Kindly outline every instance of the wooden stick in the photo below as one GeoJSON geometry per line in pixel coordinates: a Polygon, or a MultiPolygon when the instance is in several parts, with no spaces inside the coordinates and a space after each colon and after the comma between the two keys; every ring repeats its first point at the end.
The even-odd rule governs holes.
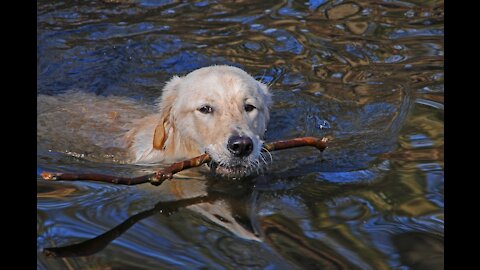
{"type": "Polygon", "coordinates": [[[149,182],[154,185],[160,185],[164,181],[168,179],[172,179],[174,174],[187,169],[200,166],[205,163],[211,161],[211,157],[207,154],[203,154],[199,156],[188,160],[175,163],[164,169],[156,172],[154,177],[149,182]]]}
{"type": "Polygon", "coordinates": [[[327,145],[328,139],[325,137],[321,139],[314,137],[304,137],[300,138],[296,138],[289,140],[278,141],[264,144],[264,149],[271,151],[281,150],[290,148],[306,146],[312,146],[316,148],[321,151],[324,151],[327,147],[327,145]]]}
{"type": "Polygon", "coordinates": [[[111,183],[125,185],[134,185],[146,183],[150,183],[157,186],[161,184],[168,179],[172,179],[174,174],[193,167],[197,167],[211,160],[210,156],[207,153],[194,158],[175,163],[164,169],[157,171],[156,173],[138,177],[131,178],[125,177],[119,177],[110,175],[86,173],[86,174],[61,173],[45,172],[41,172],[41,177],[45,180],[53,181],[62,180],[70,181],[87,180],[111,183]]]}
{"type": "Polygon", "coordinates": [[[41,173],[41,177],[45,180],[53,181],[60,180],[74,181],[79,180],[88,180],[104,182],[116,184],[129,185],[135,185],[151,181],[150,178],[155,177],[155,174],[152,174],[133,178],[112,176],[112,175],[99,174],[87,173],[80,174],[68,173],[63,173],[45,172],[45,171],[41,173]]]}
{"type": "MultiPolygon", "coordinates": [[[[159,185],[168,179],[172,179],[174,174],[187,169],[200,166],[205,163],[211,161],[211,157],[207,154],[203,154],[194,158],[175,163],[164,169],[157,171],[156,173],[143,176],[130,178],[126,177],[120,177],[108,175],[87,173],[85,174],[61,173],[47,172],[42,172],[41,177],[45,180],[55,181],[60,180],[74,181],[81,180],[89,180],[103,182],[126,185],[135,185],[149,182],[154,185],[159,185]]],[[[323,152],[327,147],[327,138],[304,137],[289,140],[279,141],[264,144],[262,151],[274,151],[297,147],[308,146],[312,146],[323,152]]]]}

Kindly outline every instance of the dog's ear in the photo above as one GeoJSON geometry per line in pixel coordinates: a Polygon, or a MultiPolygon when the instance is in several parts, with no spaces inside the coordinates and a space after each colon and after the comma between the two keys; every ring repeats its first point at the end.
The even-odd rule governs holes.
{"type": "Polygon", "coordinates": [[[175,75],[165,86],[162,91],[162,95],[158,101],[158,105],[160,112],[161,118],[155,129],[153,139],[153,148],[157,150],[163,150],[166,141],[168,137],[169,129],[174,128],[172,114],[171,115],[172,107],[174,106],[178,92],[178,86],[181,80],[181,78],[175,75]]]}
{"type": "Polygon", "coordinates": [[[157,150],[162,150],[165,143],[167,137],[165,129],[165,123],[159,123],[156,127],[154,132],[153,143],[153,148],[157,150]]]}

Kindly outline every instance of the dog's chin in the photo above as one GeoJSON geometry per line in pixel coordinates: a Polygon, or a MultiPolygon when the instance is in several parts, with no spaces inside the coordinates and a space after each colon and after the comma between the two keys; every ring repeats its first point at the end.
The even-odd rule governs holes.
{"type": "Polygon", "coordinates": [[[251,166],[237,165],[232,166],[220,165],[216,162],[212,162],[209,166],[210,170],[214,175],[219,176],[226,178],[239,179],[246,178],[255,174],[254,172],[255,172],[251,166]]]}

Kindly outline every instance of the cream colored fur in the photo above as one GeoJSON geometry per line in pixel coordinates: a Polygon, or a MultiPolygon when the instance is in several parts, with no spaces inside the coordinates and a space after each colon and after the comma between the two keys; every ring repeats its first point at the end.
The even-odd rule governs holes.
{"type": "Polygon", "coordinates": [[[216,161],[227,163],[232,160],[226,145],[229,137],[235,133],[251,137],[254,143],[254,148],[251,159],[259,159],[262,141],[269,118],[269,107],[271,99],[266,85],[257,81],[241,69],[228,66],[213,66],[196,70],[183,77],[173,77],[162,90],[162,95],[158,103],[158,112],[142,119],[126,135],[126,143],[132,159],[136,163],[147,163],[170,162],[193,157],[208,152],[216,161]],[[197,110],[204,105],[212,106],[215,111],[211,114],[203,114],[197,110]],[[254,105],[256,109],[251,112],[246,112],[244,108],[246,103],[254,105]]]}
{"type": "MultiPolygon", "coordinates": [[[[255,164],[259,163],[262,140],[269,118],[270,95],[266,85],[257,81],[241,69],[228,66],[213,66],[196,70],[183,77],[173,77],[164,87],[155,107],[131,99],[113,96],[106,97],[80,91],[70,91],[56,96],[38,95],[37,100],[37,148],[39,152],[46,151],[61,152],[74,156],[96,161],[144,164],[168,163],[196,156],[205,152],[209,153],[217,163],[228,165],[240,165],[237,163],[255,164]],[[248,157],[240,161],[232,157],[227,148],[227,139],[235,133],[251,137],[254,143],[254,150],[248,157]],[[212,114],[202,114],[198,109],[207,104],[215,109],[212,114]],[[250,112],[245,111],[245,104],[255,105],[256,109],[250,112]]],[[[210,220],[228,229],[242,238],[258,240],[256,236],[236,222],[232,215],[231,206],[222,199],[214,202],[194,205],[187,207],[201,214],[210,220]],[[222,216],[224,221],[219,221],[218,216],[222,216]]],[[[162,199],[173,200],[206,195],[206,186],[201,176],[195,181],[193,176],[188,175],[189,181],[169,181],[151,190],[162,193],[162,199]]],[[[49,156],[40,153],[39,157],[49,156]]],[[[142,188],[153,188],[149,185],[142,188]]]]}

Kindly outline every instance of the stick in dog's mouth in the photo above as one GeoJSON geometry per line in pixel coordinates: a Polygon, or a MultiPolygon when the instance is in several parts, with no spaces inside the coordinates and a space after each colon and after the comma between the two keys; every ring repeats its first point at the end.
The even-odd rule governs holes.
{"type": "MultiPolygon", "coordinates": [[[[42,172],[41,176],[45,180],[68,180],[72,181],[81,180],[90,180],[117,184],[130,185],[135,185],[149,182],[154,185],[160,185],[164,181],[172,178],[174,174],[186,169],[200,166],[203,164],[212,162],[211,156],[207,154],[204,154],[194,158],[175,163],[168,167],[153,174],[132,178],[98,174],[80,174],[62,173],[42,172]]],[[[269,143],[263,145],[262,151],[268,152],[285,149],[304,146],[312,146],[323,152],[327,147],[327,138],[304,137],[294,139],[269,143]]],[[[220,167],[215,167],[215,172],[234,172],[243,173],[247,167],[242,168],[230,167],[220,167]]]]}

